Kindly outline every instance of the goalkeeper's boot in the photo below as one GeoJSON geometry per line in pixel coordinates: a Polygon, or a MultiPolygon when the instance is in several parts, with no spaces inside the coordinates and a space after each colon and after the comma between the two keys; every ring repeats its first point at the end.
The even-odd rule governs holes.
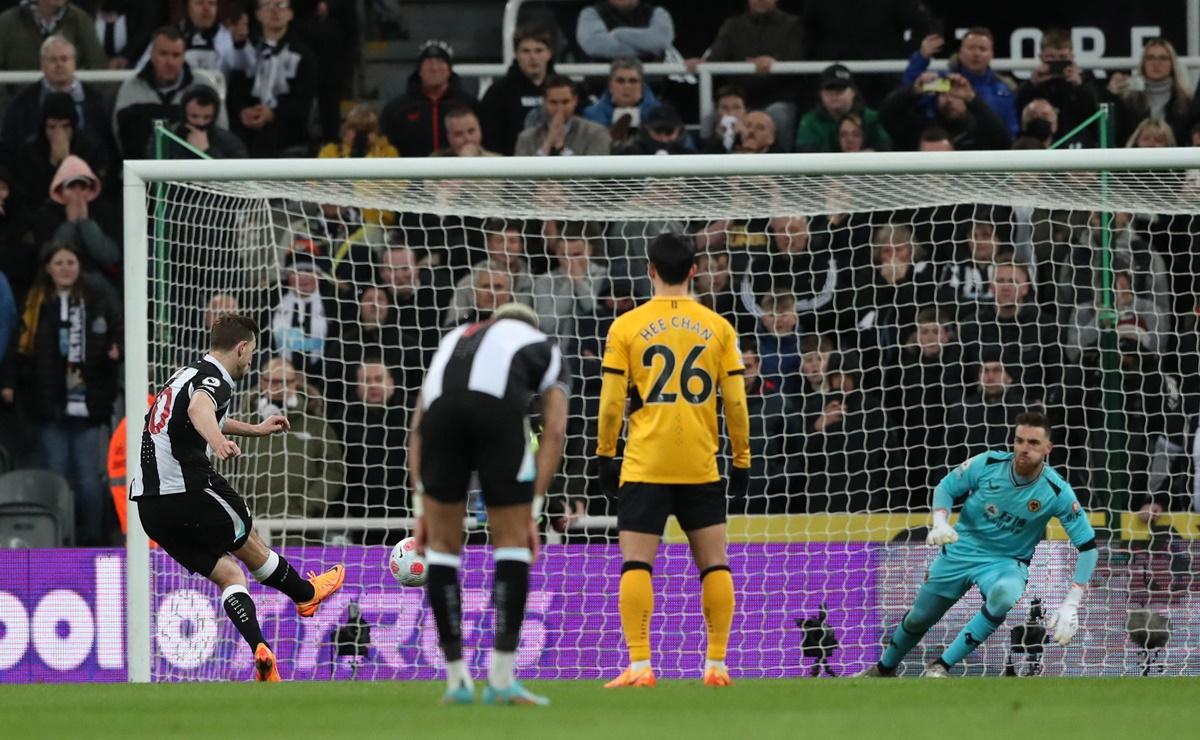
{"type": "Polygon", "coordinates": [[[921,675],[924,678],[949,678],[948,666],[939,659],[937,659],[928,664],[921,675]]]}
{"type": "Polygon", "coordinates": [[[879,663],[875,663],[871,667],[853,676],[856,678],[891,678],[896,677],[896,670],[883,668],[879,663]]]}
{"type": "Polygon", "coordinates": [[[254,680],[257,682],[280,682],[282,681],[277,665],[276,659],[270,648],[264,643],[259,643],[254,652],[255,662],[255,667],[254,680]]]}
{"type": "Polygon", "coordinates": [[[296,605],[299,616],[304,617],[311,617],[315,615],[321,602],[340,589],[343,584],[345,576],[345,570],[343,564],[337,564],[325,572],[318,575],[311,570],[308,574],[308,579],[314,589],[314,597],[309,600],[296,605]]]}
{"type": "Polygon", "coordinates": [[[625,669],[618,677],[605,684],[603,688],[619,688],[628,687],[643,688],[654,687],[656,684],[655,676],[652,668],[648,667],[635,671],[631,667],[625,669]]]}
{"type": "Polygon", "coordinates": [[[730,677],[727,670],[724,668],[714,666],[705,669],[703,677],[703,685],[711,687],[725,687],[732,686],[733,682],[730,677]]]}
{"type": "Polygon", "coordinates": [[[535,694],[524,688],[515,678],[507,689],[497,689],[489,685],[485,687],[482,696],[482,703],[486,705],[514,705],[537,706],[550,706],[550,700],[546,697],[535,694]]]}

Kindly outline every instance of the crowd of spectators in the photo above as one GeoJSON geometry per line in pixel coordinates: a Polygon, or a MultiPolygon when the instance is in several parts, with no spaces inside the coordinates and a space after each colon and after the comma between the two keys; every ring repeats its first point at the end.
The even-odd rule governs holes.
{"type": "MultiPolygon", "coordinates": [[[[1190,452],[1200,400],[1193,219],[1128,213],[1116,214],[1114,300],[1119,354],[1106,353],[1099,214],[965,205],[895,212],[798,214],[749,220],[564,222],[446,217],[315,203],[290,207],[278,285],[230,287],[212,274],[221,245],[202,233],[230,223],[205,219],[202,203],[184,202],[166,218],[189,237],[175,255],[180,346],[171,361],[198,353],[203,324],[220,310],[260,310],[267,337],[244,413],[287,413],[294,434],[251,443],[237,479],[258,513],[268,516],[386,516],[408,506],[404,435],[420,378],[441,333],[513,299],[530,304],[578,367],[561,511],[605,513],[588,465],[604,335],[612,320],[648,295],[643,246],[667,229],[692,235],[698,251],[697,298],[732,321],[743,340],[756,456],[751,494],[730,509],[752,513],[850,511],[925,507],[930,485],[968,454],[1004,445],[1012,417],[1029,406],[1048,410],[1065,435],[1054,455],[1086,497],[1105,461],[1105,430],[1117,417],[1127,438],[1130,505],[1150,510],[1191,507],[1190,452]],[[1121,409],[1112,408],[1113,377],[1119,377],[1121,409]]],[[[6,95],[0,115],[0,409],[3,447],[18,463],[46,466],[70,480],[78,502],[80,543],[107,542],[102,457],[117,401],[122,347],[120,162],[135,158],[540,156],[1045,148],[1108,103],[1115,112],[1117,140],[1131,147],[1200,145],[1200,100],[1169,41],[1147,41],[1135,72],[1101,78],[1076,65],[1069,33],[1049,28],[1042,37],[1039,66],[1021,83],[993,70],[994,38],[987,28],[971,28],[955,42],[927,23],[902,77],[861,80],[840,63],[809,77],[769,74],[777,62],[855,54],[812,30],[834,24],[832,16],[786,14],[774,0],[748,0],[745,13],[713,21],[712,43],[703,57],[685,59],[674,50],[671,13],[640,0],[601,0],[579,12],[574,42],[588,59],[608,62],[608,78],[585,84],[555,72],[559,29],[523,25],[511,40],[515,61],[480,97],[455,72],[454,49],[438,39],[422,44],[403,92],[393,99],[353,102],[348,49],[360,21],[350,0],[150,3],[25,0],[0,13],[0,70],[41,69],[41,79],[6,95]],[[704,61],[751,61],[757,73],[717,78],[712,120],[686,120],[678,79],[648,76],[644,64],[666,60],[693,72],[704,61]],[[134,72],[113,94],[78,79],[75,70],[106,67],[134,72]],[[930,71],[931,60],[946,54],[949,70],[930,71]],[[174,138],[154,135],[159,120],[174,138]]],[[[1096,146],[1091,128],[1068,145],[1096,146]]]]}

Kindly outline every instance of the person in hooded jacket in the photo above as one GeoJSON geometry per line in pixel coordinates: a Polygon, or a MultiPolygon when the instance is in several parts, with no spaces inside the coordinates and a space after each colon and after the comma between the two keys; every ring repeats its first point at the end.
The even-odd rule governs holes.
{"type": "Polygon", "coordinates": [[[104,144],[87,131],[78,126],[77,109],[70,95],[65,93],[50,93],[43,101],[41,121],[37,131],[15,154],[12,169],[22,175],[12,184],[20,186],[17,193],[30,209],[38,209],[46,199],[53,179],[63,161],[70,155],[74,155],[86,162],[99,180],[104,181],[109,173],[109,155],[104,144]]]}
{"type": "Polygon", "coordinates": [[[525,121],[531,112],[540,110],[543,104],[544,82],[553,72],[553,33],[548,29],[532,26],[520,26],[513,35],[515,58],[504,77],[493,83],[482,97],[478,111],[482,129],[484,149],[508,156],[513,155],[517,137],[525,127],[525,121]]]}
{"type": "Polygon", "coordinates": [[[452,108],[464,106],[474,109],[477,101],[463,89],[461,80],[452,70],[453,59],[450,47],[441,41],[431,40],[422,47],[417,58],[417,68],[409,77],[405,94],[389,102],[384,108],[381,115],[382,131],[403,157],[417,157],[428,156],[447,145],[444,113],[452,108]]]}
{"type": "Polygon", "coordinates": [[[49,199],[35,212],[33,220],[33,233],[36,243],[67,242],[78,246],[81,266],[85,273],[98,277],[103,276],[100,286],[110,288],[110,298],[118,298],[112,287],[119,284],[121,275],[121,238],[122,230],[120,213],[113,204],[101,198],[101,182],[84,160],[72,155],[66,158],[59,167],[49,188],[49,199]]]}

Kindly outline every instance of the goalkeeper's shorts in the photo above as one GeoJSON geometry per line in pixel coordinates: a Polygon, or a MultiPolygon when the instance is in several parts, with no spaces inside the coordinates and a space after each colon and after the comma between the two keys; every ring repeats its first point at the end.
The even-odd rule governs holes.
{"type": "Polygon", "coordinates": [[[984,561],[960,559],[948,554],[941,554],[933,561],[926,573],[924,588],[928,589],[939,596],[956,600],[960,598],[974,585],[978,587],[980,592],[986,598],[997,582],[1009,579],[1019,581],[1023,589],[1028,577],[1029,564],[1015,558],[999,557],[990,561],[984,561]]]}

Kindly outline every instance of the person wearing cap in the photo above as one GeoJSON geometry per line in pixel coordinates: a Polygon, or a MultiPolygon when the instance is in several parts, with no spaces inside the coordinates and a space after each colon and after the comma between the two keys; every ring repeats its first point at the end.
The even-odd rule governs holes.
{"type": "Polygon", "coordinates": [[[36,132],[41,120],[42,106],[47,95],[56,92],[69,94],[75,102],[79,128],[87,130],[114,155],[108,100],[95,86],[79,81],[76,72],[77,52],[74,44],[62,36],[53,35],[46,38],[41,44],[41,63],[42,79],[23,88],[12,101],[5,112],[0,130],[0,149],[15,150],[36,132]]]}
{"type": "Polygon", "coordinates": [[[85,69],[104,69],[108,61],[96,35],[94,19],[84,10],[65,0],[26,0],[0,14],[0,70],[32,70],[38,68],[41,47],[45,38],[52,35],[58,35],[72,42],[78,50],[78,64],[85,69]]]}
{"type": "Polygon", "coordinates": [[[687,134],[683,121],[675,107],[665,102],[650,110],[643,119],[636,135],[618,147],[614,142],[614,154],[644,154],[651,155],[696,153],[695,148],[687,134]]]}
{"type": "Polygon", "coordinates": [[[659,105],[659,101],[644,79],[643,67],[640,61],[632,57],[623,57],[611,61],[606,91],[591,105],[583,110],[584,118],[609,128],[615,150],[636,135],[644,117],[659,105]]]}
{"type": "Polygon", "coordinates": [[[110,157],[103,144],[87,131],[79,128],[75,102],[69,94],[56,92],[47,95],[43,101],[41,117],[37,131],[22,144],[13,157],[13,171],[22,173],[15,184],[20,186],[19,195],[32,210],[38,208],[48,197],[51,182],[63,161],[72,154],[84,160],[101,181],[107,176],[110,157]]]}
{"type": "Polygon", "coordinates": [[[824,69],[819,78],[819,105],[802,117],[796,131],[794,150],[804,152],[834,152],[841,151],[839,144],[839,123],[844,116],[852,113],[861,117],[864,137],[863,148],[878,151],[886,151],[891,149],[891,139],[880,121],[878,112],[864,105],[851,72],[844,65],[834,64],[824,69]]]}
{"type": "MultiPolygon", "coordinates": [[[[774,119],[780,150],[786,151],[791,146],[796,125],[796,107],[797,77],[769,74],[775,62],[800,60],[805,57],[803,23],[800,17],[779,10],[777,0],[747,0],[747,11],[725,20],[703,60],[714,62],[753,62],[757,74],[723,78],[721,84],[735,83],[745,91],[749,108],[765,110],[774,119]]],[[[689,60],[689,67],[701,60],[689,60]]]]}
{"type": "Polygon", "coordinates": [[[444,117],[449,108],[465,106],[474,110],[476,99],[464,90],[460,79],[453,71],[452,50],[444,41],[430,40],[423,45],[416,60],[416,68],[408,79],[406,93],[390,101],[384,108],[381,115],[382,130],[405,158],[428,156],[448,145],[444,117]]]}
{"type": "Polygon", "coordinates": [[[516,156],[535,156],[605,155],[610,153],[611,138],[607,128],[577,115],[578,95],[574,84],[569,78],[559,75],[553,75],[546,80],[543,99],[544,119],[540,124],[527,128],[519,135],[515,149],[516,156]]]}
{"type": "Polygon", "coordinates": [[[252,157],[275,157],[285,153],[306,156],[310,155],[309,119],[316,91],[317,73],[313,53],[289,26],[294,18],[290,0],[257,0],[255,13],[262,33],[253,43],[255,60],[252,68],[232,71],[228,83],[228,106],[231,130],[242,138],[252,157]]]}
{"type": "MultiPolygon", "coordinates": [[[[248,157],[245,145],[240,138],[233,134],[224,126],[218,124],[218,117],[224,114],[224,107],[216,90],[204,84],[195,84],[185,91],[180,100],[183,118],[171,128],[172,132],[195,149],[203,152],[213,159],[229,159],[244,158],[248,157]]],[[[161,159],[195,159],[195,154],[168,138],[163,143],[161,159]]],[[[154,138],[152,137],[146,141],[145,158],[154,159],[157,155],[154,138]]]]}
{"type": "MultiPolygon", "coordinates": [[[[154,121],[161,119],[173,124],[183,118],[182,97],[193,82],[200,82],[214,88],[219,84],[208,70],[193,70],[185,57],[185,40],[177,26],[164,26],[155,30],[151,38],[149,62],[138,73],[121,84],[116,97],[112,122],[121,150],[127,158],[134,158],[146,150],[147,143],[152,139],[154,121]]],[[[217,125],[228,127],[226,112],[223,105],[219,112],[217,125]]]]}
{"type": "Polygon", "coordinates": [[[519,26],[514,34],[513,43],[515,58],[506,75],[488,88],[480,103],[479,118],[483,132],[482,147],[503,155],[513,155],[517,137],[521,132],[530,113],[541,108],[545,81],[553,72],[553,32],[545,28],[534,26],[519,26]]]}

